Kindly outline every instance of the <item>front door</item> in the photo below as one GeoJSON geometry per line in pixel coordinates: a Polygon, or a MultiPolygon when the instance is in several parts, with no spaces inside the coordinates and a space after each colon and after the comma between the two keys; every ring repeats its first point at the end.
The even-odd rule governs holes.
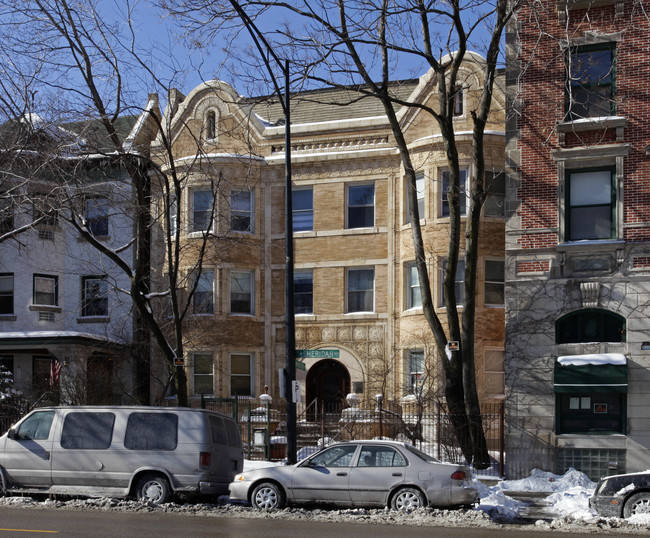
{"type": "Polygon", "coordinates": [[[337,361],[328,359],[316,363],[309,371],[307,377],[307,400],[310,402],[317,399],[317,409],[319,414],[323,411],[326,413],[340,413],[343,408],[346,395],[350,392],[350,377],[348,371],[342,364],[337,361]]]}

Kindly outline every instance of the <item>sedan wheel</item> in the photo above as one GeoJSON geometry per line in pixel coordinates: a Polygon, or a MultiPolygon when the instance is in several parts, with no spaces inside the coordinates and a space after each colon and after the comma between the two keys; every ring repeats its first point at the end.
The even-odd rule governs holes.
{"type": "Polygon", "coordinates": [[[283,508],[285,501],[283,491],[275,483],[269,482],[264,482],[255,487],[251,496],[251,503],[253,507],[263,510],[274,510],[283,508]]]}
{"type": "Polygon", "coordinates": [[[650,513],[650,493],[644,492],[640,492],[630,497],[624,506],[624,517],[629,517],[636,514],[645,514],[650,513]]]}
{"type": "Polygon", "coordinates": [[[419,490],[415,488],[402,488],[391,498],[391,508],[395,510],[406,511],[411,511],[415,509],[425,507],[426,503],[425,498],[419,490]]]}

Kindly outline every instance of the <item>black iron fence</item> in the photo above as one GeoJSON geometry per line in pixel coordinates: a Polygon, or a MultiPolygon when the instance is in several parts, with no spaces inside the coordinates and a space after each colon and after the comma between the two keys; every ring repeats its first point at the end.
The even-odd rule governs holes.
{"type": "MultiPolygon", "coordinates": [[[[437,404],[432,411],[424,411],[402,405],[399,411],[389,405],[371,408],[350,407],[329,409],[325,406],[316,406],[315,402],[310,405],[297,404],[296,442],[298,460],[335,441],[383,438],[410,442],[428,454],[440,460],[455,463],[466,463],[461,449],[463,432],[457,432],[452,424],[452,417],[446,410],[443,404],[437,404]]],[[[190,401],[192,407],[214,410],[234,418],[240,426],[245,455],[246,459],[279,461],[285,458],[287,441],[286,413],[282,406],[262,404],[248,398],[197,398],[190,401]]],[[[481,419],[490,458],[490,468],[474,471],[474,475],[503,477],[505,465],[505,408],[503,403],[483,406],[481,419]]],[[[22,415],[14,413],[4,413],[0,407],[0,434],[6,432],[22,415]]]]}

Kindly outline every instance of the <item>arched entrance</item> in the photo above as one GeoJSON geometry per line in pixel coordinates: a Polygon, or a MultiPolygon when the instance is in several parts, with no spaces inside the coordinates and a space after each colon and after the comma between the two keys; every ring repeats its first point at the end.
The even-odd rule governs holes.
{"type": "Polygon", "coordinates": [[[340,362],[330,359],[317,362],[307,372],[306,387],[307,402],[310,403],[316,400],[316,413],[320,414],[324,408],[325,413],[340,413],[343,407],[346,395],[350,392],[350,375],[347,369],[340,362]]]}

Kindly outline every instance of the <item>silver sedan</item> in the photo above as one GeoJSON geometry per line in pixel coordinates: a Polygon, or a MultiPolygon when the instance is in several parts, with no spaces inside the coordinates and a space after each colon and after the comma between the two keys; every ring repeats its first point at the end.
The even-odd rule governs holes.
{"type": "Polygon", "coordinates": [[[398,510],[408,510],[428,506],[470,506],[478,500],[478,490],[472,485],[470,471],[463,465],[441,463],[412,446],[401,442],[383,441],[352,441],[334,444],[293,465],[262,468],[238,474],[230,485],[230,501],[250,502],[254,508],[271,510],[283,508],[286,504],[319,503],[352,506],[385,506],[398,510]]]}

